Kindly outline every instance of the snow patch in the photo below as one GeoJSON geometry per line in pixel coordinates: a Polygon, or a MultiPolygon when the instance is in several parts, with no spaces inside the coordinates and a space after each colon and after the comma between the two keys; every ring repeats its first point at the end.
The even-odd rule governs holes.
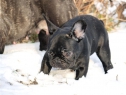
{"type": "Polygon", "coordinates": [[[125,18],[126,16],[126,9],[124,9],[123,14],[125,18]]]}

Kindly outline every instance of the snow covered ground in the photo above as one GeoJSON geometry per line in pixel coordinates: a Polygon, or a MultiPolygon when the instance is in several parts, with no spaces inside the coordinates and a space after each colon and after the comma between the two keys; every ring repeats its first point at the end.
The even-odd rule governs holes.
{"type": "Polygon", "coordinates": [[[45,51],[39,51],[39,42],[33,43],[19,44],[6,46],[4,54],[0,55],[0,95],[126,95],[126,24],[122,23],[119,28],[110,33],[109,32],[110,45],[112,56],[112,62],[115,68],[111,70],[107,73],[109,74],[104,74],[103,68],[101,63],[95,54],[92,55],[90,59],[90,64],[86,79],[85,77],[80,78],[78,81],[74,80],[75,74],[75,72],[68,70],[57,70],[53,69],[50,74],[51,75],[45,75],[42,73],[38,73],[40,69],[41,62],[45,51]]]}

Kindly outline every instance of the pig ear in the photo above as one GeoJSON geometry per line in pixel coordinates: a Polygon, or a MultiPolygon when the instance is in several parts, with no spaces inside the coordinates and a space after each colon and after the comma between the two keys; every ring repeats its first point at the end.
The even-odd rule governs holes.
{"type": "Polygon", "coordinates": [[[46,21],[50,35],[51,35],[60,27],[58,27],[52,23],[52,22],[48,20],[44,13],[42,14],[43,16],[46,21]]]}
{"type": "Polygon", "coordinates": [[[85,32],[87,25],[84,20],[80,20],[76,22],[75,23],[72,28],[71,31],[70,36],[74,39],[79,42],[81,40],[85,37],[85,32]]]}

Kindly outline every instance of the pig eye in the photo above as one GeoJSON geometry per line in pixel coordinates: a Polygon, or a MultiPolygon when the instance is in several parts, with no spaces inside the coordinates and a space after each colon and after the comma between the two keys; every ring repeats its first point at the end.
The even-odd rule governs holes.
{"type": "Polygon", "coordinates": [[[71,57],[72,53],[73,52],[66,50],[68,49],[63,49],[62,52],[63,56],[68,57],[66,58],[71,57]]]}
{"type": "Polygon", "coordinates": [[[49,51],[48,54],[50,56],[54,56],[54,53],[51,51],[49,51]]]}
{"type": "Polygon", "coordinates": [[[61,51],[62,53],[67,52],[67,49],[63,48],[61,48],[61,51]]]}
{"type": "Polygon", "coordinates": [[[67,51],[69,52],[65,52],[65,56],[68,57],[71,55],[71,52],[67,51]]]}

